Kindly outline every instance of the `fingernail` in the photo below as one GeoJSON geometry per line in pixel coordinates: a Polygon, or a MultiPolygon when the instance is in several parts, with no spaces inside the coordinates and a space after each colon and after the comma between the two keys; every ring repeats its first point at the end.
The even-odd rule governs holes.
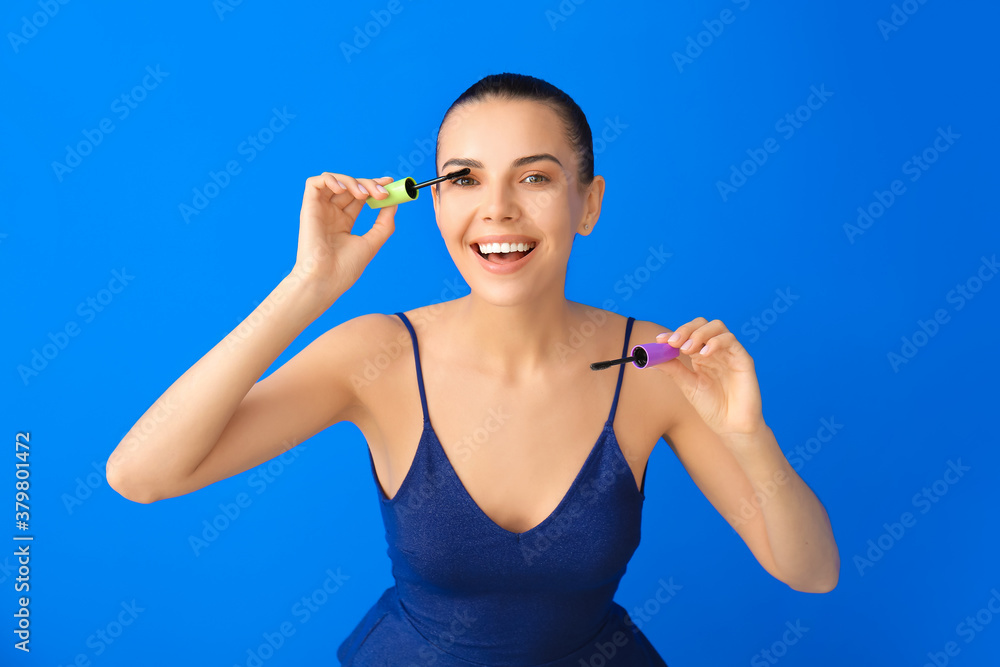
{"type": "Polygon", "coordinates": [[[709,346],[707,345],[700,350],[699,354],[703,355],[707,354],[709,350],[709,346]]]}
{"type": "Polygon", "coordinates": [[[664,332],[657,334],[656,338],[658,339],[662,337],[670,335],[669,334],[669,332],[664,332]]]}
{"type": "Polygon", "coordinates": [[[679,334],[675,332],[668,340],[668,343],[673,343],[677,342],[680,338],[679,334]]]}
{"type": "Polygon", "coordinates": [[[680,349],[685,351],[689,349],[692,345],[693,341],[692,340],[688,340],[684,345],[682,345],[680,349]]]}
{"type": "Polygon", "coordinates": [[[377,190],[383,193],[387,193],[387,190],[380,184],[376,184],[377,190]]]}
{"type": "Polygon", "coordinates": [[[336,181],[340,188],[346,189],[346,187],[343,183],[338,180],[336,180],[336,181]]]}
{"type": "Polygon", "coordinates": [[[361,184],[358,184],[358,190],[363,193],[363,194],[368,195],[369,193],[365,187],[361,184]]]}

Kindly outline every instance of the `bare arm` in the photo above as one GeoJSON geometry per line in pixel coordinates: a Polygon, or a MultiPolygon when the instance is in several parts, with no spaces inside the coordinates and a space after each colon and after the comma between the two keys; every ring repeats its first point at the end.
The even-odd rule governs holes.
{"type": "MultiPolygon", "coordinates": [[[[838,551],[826,510],[812,491],[787,462],[770,428],[765,425],[753,433],[720,435],[705,422],[677,384],[664,372],[663,390],[667,391],[665,404],[674,406],[663,436],[705,496],[741,537],[763,568],[773,576],[797,591],[819,593],[831,591],[837,584],[840,565],[838,551]]],[[[700,342],[687,354],[681,354],[678,359],[688,371],[693,371],[691,355],[700,350],[700,342]]],[[[669,331],[657,325],[648,331],[669,331]]]]}
{"type": "MultiPolygon", "coordinates": [[[[210,454],[243,401],[254,403],[248,393],[267,368],[316,317],[318,305],[301,283],[286,277],[244,321],[173,383],[125,436],[109,458],[107,472],[109,484],[125,497],[138,502],[149,502],[183,493],[184,482],[210,454]]],[[[227,446],[232,454],[227,466],[234,475],[284,452],[277,423],[257,423],[263,430],[242,441],[239,447],[227,446]]],[[[226,442],[233,443],[233,428],[226,442]]]]}
{"type": "MultiPolygon", "coordinates": [[[[339,420],[353,408],[356,399],[346,371],[371,318],[357,318],[326,333],[267,378],[256,381],[294,339],[352,285],[393,230],[395,206],[382,208],[374,227],[362,237],[349,233],[367,195],[355,189],[359,180],[339,174],[325,174],[307,179],[300,224],[299,251],[294,269],[243,322],[178,378],[128,432],[109,458],[107,470],[108,483],[125,498],[146,503],[187,493],[260,464],[339,420]]],[[[362,179],[370,193],[376,193],[375,181],[362,179]]]]}

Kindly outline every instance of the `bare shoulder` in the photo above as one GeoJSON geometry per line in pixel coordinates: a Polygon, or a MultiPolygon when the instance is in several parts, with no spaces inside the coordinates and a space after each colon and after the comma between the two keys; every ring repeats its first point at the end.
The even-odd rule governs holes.
{"type": "Polygon", "coordinates": [[[383,313],[370,313],[355,317],[327,331],[323,336],[330,336],[330,346],[336,346],[335,353],[349,357],[351,361],[347,367],[356,390],[362,385],[356,381],[358,376],[364,376],[367,368],[370,376],[373,365],[379,371],[384,370],[401,355],[400,345],[409,346],[409,336],[401,320],[394,315],[383,313]]]}
{"type": "Polygon", "coordinates": [[[400,331],[408,344],[408,335],[398,317],[382,313],[369,313],[351,318],[321,334],[314,342],[321,350],[320,363],[327,366],[327,370],[335,376],[330,378],[333,383],[350,388],[356,403],[365,403],[366,393],[361,390],[371,385],[377,370],[379,376],[390,364],[390,356],[395,358],[403,355],[398,343],[401,339],[400,331]],[[398,342],[394,353],[393,341],[398,342]]]}
{"type": "MultiPolygon", "coordinates": [[[[415,383],[414,355],[411,336],[402,319],[395,314],[371,313],[352,318],[335,328],[345,330],[334,339],[341,350],[335,353],[342,354],[348,349],[351,358],[348,366],[340,371],[345,379],[350,382],[359,411],[353,415],[352,421],[364,430],[365,423],[372,423],[381,408],[405,397],[399,394],[415,383]]],[[[403,312],[420,339],[425,341],[428,325],[440,316],[439,303],[403,312]]]]}
{"type": "Polygon", "coordinates": [[[384,313],[367,313],[345,321],[334,329],[344,329],[346,334],[357,341],[359,345],[363,345],[365,341],[370,341],[373,337],[378,338],[384,335],[391,335],[400,324],[400,320],[393,315],[384,313]]]}
{"type": "MultiPolygon", "coordinates": [[[[340,344],[349,344],[354,358],[352,365],[356,388],[369,388],[374,381],[374,375],[383,376],[400,366],[411,367],[413,362],[412,338],[403,320],[395,314],[372,313],[356,317],[341,324],[336,329],[344,329],[343,334],[337,337],[340,344]],[[368,382],[358,382],[358,377],[368,382]]],[[[436,332],[435,325],[446,318],[448,303],[436,303],[402,312],[421,341],[429,340],[436,332]]]]}

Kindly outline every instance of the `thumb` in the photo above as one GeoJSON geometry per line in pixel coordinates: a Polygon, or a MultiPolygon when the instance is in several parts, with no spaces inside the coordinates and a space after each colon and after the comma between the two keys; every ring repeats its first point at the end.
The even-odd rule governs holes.
{"type": "Polygon", "coordinates": [[[650,368],[659,371],[672,378],[675,382],[687,396],[687,389],[697,386],[697,374],[687,368],[683,362],[678,357],[656,365],[650,368]]]}
{"type": "MultiPolygon", "coordinates": [[[[652,367],[672,378],[675,382],[687,396],[687,388],[696,386],[697,382],[697,374],[688,368],[679,356],[662,363],[658,364],[652,367]]],[[[675,331],[668,329],[666,331],[657,335],[656,338],[656,343],[666,344],[669,338],[675,331]]]]}
{"type": "Polygon", "coordinates": [[[381,248],[394,231],[394,216],[398,207],[398,204],[386,207],[380,209],[377,217],[371,229],[361,237],[365,239],[369,242],[372,252],[373,257],[381,248]]]}

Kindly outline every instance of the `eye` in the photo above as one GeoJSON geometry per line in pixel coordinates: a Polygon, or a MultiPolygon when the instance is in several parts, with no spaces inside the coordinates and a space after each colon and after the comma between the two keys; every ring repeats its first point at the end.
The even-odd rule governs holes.
{"type": "MultiPolygon", "coordinates": [[[[467,176],[451,179],[450,183],[462,188],[469,187],[475,183],[475,179],[467,176]],[[471,181],[471,183],[462,183],[465,181],[471,181]]],[[[528,179],[536,179],[538,180],[529,181],[529,184],[539,184],[552,180],[542,174],[530,174],[523,180],[528,181],[528,179]]]]}

